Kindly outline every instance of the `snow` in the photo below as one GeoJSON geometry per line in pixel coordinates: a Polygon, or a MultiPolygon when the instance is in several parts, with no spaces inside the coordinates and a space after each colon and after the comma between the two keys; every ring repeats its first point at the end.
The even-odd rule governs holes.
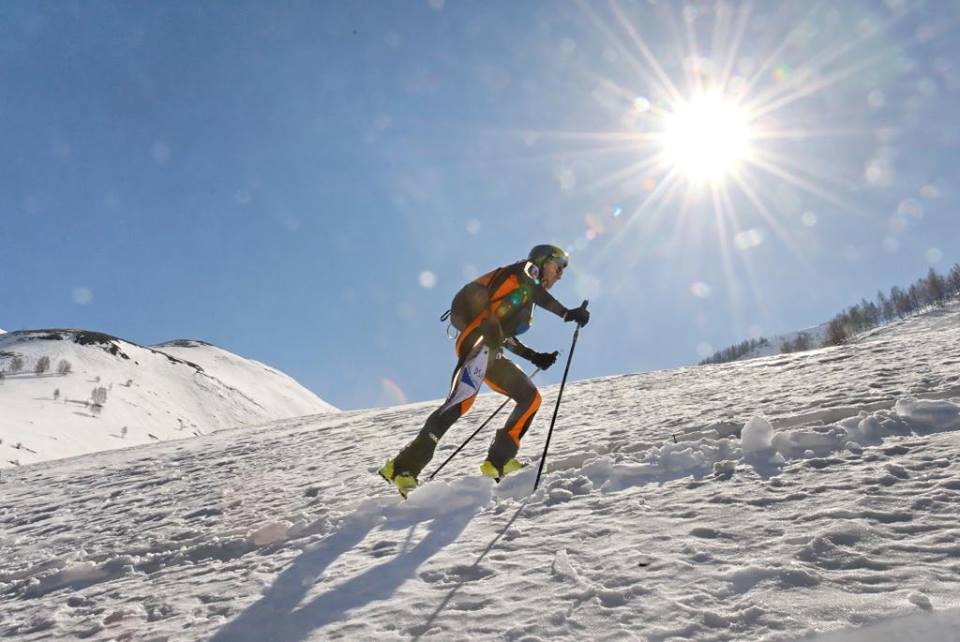
{"type": "Polygon", "coordinates": [[[310,412],[326,412],[337,411],[335,407],[321,400],[286,374],[254,360],[241,357],[212,345],[195,341],[175,341],[154,346],[165,353],[199,365],[208,373],[216,373],[216,377],[230,387],[242,391],[257,404],[270,408],[276,419],[300,415],[310,412]]]}
{"type": "Polygon", "coordinates": [[[0,469],[48,460],[171,439],[181,439],[227,428],[256,425],[288,417],[338,411],[281,372],[207,344],[181,341],[150,349],[114,337],[75,330],[16,331],[0,335],[0,369],[6,373],[0,384],[0,469]],[[91,405],[92,390],[103,387],[108,399],[101,409],[91,405]],[[39,375],[35,371],[36,363],[44,356],[49,358],[50,370],[39,375]],[[20,373],[12,373],[12,362],[18,356],[24,364],[20,373]],[[57,369],[62,360],[70,363],[71,371],[61,375],[57,369]]]}
{"type": "Polygon", "coordinates": [[[768,451],[772,448],[772,445],[774,433],[772,425],[762,417],[752,417],[745,425],[741,434],[741,445],[745,454],[751,454],[768,451]]]}
{"type": "MultiPolygon", "coordinates": [[[[4,470],[0,491],[0,636],[18,640],[204,640],[225,641],[396,640],[636,640],[882,642],[895,640],[956,641],[960,607],[960,306],[955,305],[876,332],[853,345],[741,362],[568,383],[539,490],[532,492],[535,464],[496,484],[476,473],[487,444],[478,439],[404,503],[374,471],[415,433],[435,403],[289,418],[253,429],[233,430],[4,470]]],[[[497,395],[482,395],[471,412],[442,441],[429,473],[501,402],[497,395]]],[[[537,460],[551,415],[544,409],[529,430],[520,453],[537,460]]],[[[545,387],[543,409],[551,408],[558,388],[545,387]]]]}

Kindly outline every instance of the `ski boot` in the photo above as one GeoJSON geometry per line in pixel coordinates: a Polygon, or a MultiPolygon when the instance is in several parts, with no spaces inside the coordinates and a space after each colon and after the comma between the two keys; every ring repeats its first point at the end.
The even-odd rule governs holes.
{"type": "Polygon", "coordinates": [[[397,474],[394,469],[394,459],[390,458],[386,462],[378,471],[379,475],[389,483],[394,484],[403,498],[406,499],[410,491],[418,486],[418,479],[413,475],[406,472],[397,474]]]}
{"type": "Polygon", "coordinates": [[[481,464],[480,469],[482,474],[493,479],[498,483],[506,476],[527,466],[528,462],[519,460],[515,458],[512,458],[504,464],[502,469],[498,469],[490,460],[486,460],[481,464]]]}

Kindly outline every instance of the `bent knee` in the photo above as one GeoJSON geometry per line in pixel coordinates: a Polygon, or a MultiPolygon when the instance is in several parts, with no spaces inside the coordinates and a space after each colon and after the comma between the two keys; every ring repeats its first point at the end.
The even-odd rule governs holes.
{"type": "Polygon", "coordinates": [[[542,400],[539,390],[534,386],[523,392],[523,394],[516,399],[518,406],[524,407],[528,409],[528,411],[536,412],[540,407],[542,400]]]}
{"type": "Polygon", "coordinates": [[[541,405],[542,399],[538,389],[534,388],[532,392],[532,397],[530,401],[530,406],[535,413],[541,405]]]}
{"type": "Polygon", "coordinates": [[[474,395],[460,402],[460,409],[459,407],[460,416],[462,416],[468,412],[474,403],[478,395],[474,395]]]}

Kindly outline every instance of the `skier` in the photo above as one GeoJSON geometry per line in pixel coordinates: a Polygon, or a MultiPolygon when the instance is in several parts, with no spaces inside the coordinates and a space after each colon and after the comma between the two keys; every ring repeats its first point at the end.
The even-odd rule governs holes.
{"type": "Polygon", "coordinates": [[[515,338],[531,326],[534,303],[567,320],[585,326],[591,318],[585,305],[572,309],[565,308],[548,291],[561,279],[569,260],[568,253],[554,245],[537,245],[530,252],[527,259],[489,272],[463,287],[454,298],[451,308],[445,316],[460,333],[456,343],[458,362],[453,375],[450,392],[444,403],[430,415],[416,438],[405,446],[395,458],[390,458],[378,472],[384,479],[395,484],[404,497],[418,484],[417,477],[433,456],[437,444],[446,432],[472,405],[484,381],[494,390],[513,399],[517,404],[504,425],[494,436],[486,459],[480,467],[482,473],[498,481],[506,475],[527,465],[515,457],[522,439],[541,403],[541,396],[529,377],[501,352],[504,347],[543,370],[553,365],[559,353],[535,352],[515,338]]]}

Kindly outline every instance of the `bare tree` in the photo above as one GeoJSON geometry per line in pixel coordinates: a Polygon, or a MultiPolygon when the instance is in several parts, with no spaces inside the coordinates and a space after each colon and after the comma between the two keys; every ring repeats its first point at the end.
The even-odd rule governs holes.
{"type": "Polygon", "coordinates": [[[890,298],[895,310],[896,316],[901,320],[911,312],[911,303],[909,298],[903,290],[897,286],[893,286],[891,289],[890,298]]]}
{"type": "Polygon", "coordinates": [[[915,312],[929,304],[929,301],[926,290],[922,281],[913,283],[906,292],[910,303],[910,312],[915,312]]]}
{"type": "Polygon", "coordinates": [[[60,389],[58,388],[54,390],[53,397],[54,400],[58,400],[60,396],[60,389]]]}
{"type": "Polygon", "coordinates": [[[107,399],[107,388],[100,386],[93,389],[91,393],[91,403],[94,414],[99,414],[107,399]]]}
{"type": "Polygon", "coordinates": [[[107,397],[107,389],[101,386],[100,387],[94,388],[91,394],[91,398],[93,402],[101,405],[105,404],[107,397]]]}
{"type": "Polygon", "coordinates": [[[845,314],[846,320],[848,326],[847,333],[849,335],[855,334],[865,328],[864,316],[864,312],[859,305],[849,307],[845,314]]]}
{"type": "Polygon", "coordinates": [[[24,363],[23,359],[20,355],[15,355],[12,359],[9,365],[9,373],[14,374],[19,373],[23,369],[24,363]]]}
{"type": "Polygon", "coordinates": [[[69,374],[72,370],[72,366],[70,362],[66,360],[61,360],[58,365],[58,373],[61,375],[65,375],[69,374]]]}
{"type": "Polygon", "coordinates": [[[36,363],[34,371],[37,376],[41,375],[45,373],[49,370],[50,366],[50,360],[48,356],[43,356],[36,363]]]}
{"type": "Polygon", "coordinates": [[[931,303],[942,307],[946,299],[948,287],[946,279],[940,275],[931,267],[925,280],[926,288],[931,303]]]}
{"type": "Polygon", "coordinates": [[[849,336],[847,330],[848,326],[848,322],[844,315],[839,315],[831,320],[828,325],[826,335],[823,346],[834,346],[844,344],[849,336]]]}
{"type": "Polygon", "coordinates": [[[802,332],[795,338],[793,345],[794,352],[799,352],[809,350],[811,349],[812,345],[811,339],[809,334],[802,332]]]}
{"type": "Polygon", "coordinates": [[[892,321],[895,315],[895,311],[891,301],[882,291],[878,291],[877,300],[877,304],[880,311],[882,321],[887,322],[892,321]]]}
{"type": "Polygon", "coordinates": [[[960,263],[955,263],[951,269],[947,277],[948,283],[953,295],[960,295],[960,263]]]}
{"type": "Polygon", "coordinates": [[[863,315],[863,320],[866,328],[873,328],[878,326],[881,321],[881,312],[880,308],[876,303],[867,300],[863,298],[860,305],[863,315]]]}

